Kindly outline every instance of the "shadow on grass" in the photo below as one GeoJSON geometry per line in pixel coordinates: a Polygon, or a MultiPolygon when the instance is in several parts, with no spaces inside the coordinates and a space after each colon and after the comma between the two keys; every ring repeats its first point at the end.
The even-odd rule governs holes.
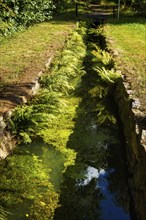
{"type": "Polygon", "coordinates": [[[57,22],[76,22],[79,20],[89,19],[95,21],[99,21],[99,24],[101,24],[101,20],[103,25],[103,23],[116,24],[114,25],[127,24],[134,23],[145,24],[146,22],[145,17],[142,15],[134,13],[130,15],[126,15],[122,12],[120,12],[120,17],[118,20],[118,11],[116,5],[115,8],[114,15],[113,12],[113,7],[109,6],[109,7],[107,6],[105,7],[97,5],[92,5],[92,7],[88,8],[88,10],[82,8],[81,10],[80,7],[77,14],[75,6],[61,13],[56,13],[53,18],[52,21],[57,22]]]}
{"type": "Polygon", "coordinates": [[[53,15],[53,17],[52,21],[58,21],[59,22],[66,21],[71,22],[69,21],[73,22],[71,21],[77,21],[78,18],[77,18],[75,9],[73,7],[72,9],[68,9],[67,11],[56,13],[53,15]]]}
{"type": "Polygon", "coordinates": [[[116,25],[129,24],[133,24],[135,23],[140,24],[144,24],[146,23],[146,19],[145,21],[144,17],[138,16],[134,15],[136,16],[132,15],[133,16],[128,15],[130,16],[126,16],[122,14],[121,13],[119,20],[118,18],[112,19],[110,18],[107,22],[107,23],[116,25]]]}

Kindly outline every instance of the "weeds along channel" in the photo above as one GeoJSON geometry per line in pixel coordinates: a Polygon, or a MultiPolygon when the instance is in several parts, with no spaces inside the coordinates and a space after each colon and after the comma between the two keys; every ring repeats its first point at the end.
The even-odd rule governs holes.
{"type": "Polygon", "coordinates": [[[94,104],[93,112],[96,116],[97,122],[101,124],[115,124],[116,120],[113,113],[100,103],[96,101],[106,100],[111,96],[115,83],[122,78],[114,69],[114,63],[108,52],[100,48],[100,41],[102,34],[102,27],[96,28],[91,28],[88,22],[81,21],[74,32],[70,36],[63,51],[55,59],[47,73],[40,78],[41,88],[38,94],[27,104],[17,107],[13,113],[10,121],[10,125],[12,132],[17,138],[18,144],[13,153],[6,160],[1,161],[0,172],[1,176],[0,185],[0,217],[11,220],[22,219],[27,219],[48,220],[54,219],[54,212],[56,208],[60,206],[59,197],[63,173],[65,173],[68,166],[74,166],[77,155],[77,146],[73,148],[68,146],[68,143],[75,127],[75,120],[77,116],[77,109],[83,99],[80,95],[84,90],[84,86],[88,87],[88,94],[85,94],[85,99],[90,97],[94,104]],[[91,81],[83,84],[83,78],[86,80],[87,72],[91,72],[87,79],[91,81]],[[94,86],[90,87],[92,82],[94,82],[94,86]]]}

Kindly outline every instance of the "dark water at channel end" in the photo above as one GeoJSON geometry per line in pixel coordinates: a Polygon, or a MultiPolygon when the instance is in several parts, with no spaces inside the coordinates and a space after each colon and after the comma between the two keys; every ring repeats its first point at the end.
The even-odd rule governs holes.
{"type": "Polygon", "coordinates": [[[75,119],[76,125],[68,143],[68,147],[75,149],[77,153],[77,157],[75,166],[70,166],[65,173],[61,188],[60,205],[62,206],[56,210],[54,220],[129,220],[131,219],[129,211],[130,201],[126,176],[126,160],[124,154],[124,147],[119,138],[119,132],[116,120],[111,110],[114,106],[110,96],[102,99],[96,98],[89,95],[91,90],[94,86],[94,82],[86,76],[85,76],[83,81],[86,81],[85,90],[83,89],[80,94],[82,101],[77,111],[77,116],[75,119]],[[103,109],[102,113],[97,109],[103,109]]]}

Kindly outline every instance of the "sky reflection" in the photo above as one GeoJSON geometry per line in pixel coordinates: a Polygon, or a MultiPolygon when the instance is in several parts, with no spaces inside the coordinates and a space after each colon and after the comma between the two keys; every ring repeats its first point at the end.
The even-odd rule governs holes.
{"type": "Polygon", "coordinates": [[[79,185],[87,185],[93,178],[97,179],[97,181],[96,188],[100,189],[100,191],[102,194],[104,198],[100,202],[100,207],[102,211],[101,216],[102,220],[129,220],[131,219],[128,213],[126,213],[124,209],[116,204],[115,201],[115,195],[109,191],[109,184],[108,179],[109,175],[114,172],[114,169],[107,170],[107,171],[103,169],[99,169],[99,170],[93,167],[89,166],[86,171],[86,176],[87,178],[79,185]]]}

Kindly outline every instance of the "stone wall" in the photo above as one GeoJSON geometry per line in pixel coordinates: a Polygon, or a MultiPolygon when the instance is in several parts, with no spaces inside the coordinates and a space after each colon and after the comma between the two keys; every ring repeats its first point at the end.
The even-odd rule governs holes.
{"type": "Polygon", "coordinates": [[[13,150],[15,146],[16,142],[15,138],[14,137],[11,133],[8,128],[8,118],[6,117],[0,116],[0,160],[3,159],[4,159],[11,153],[12,153],[13,150]]]}
{"type": "Polygon", "coordinates": [[[138,105],[132,104],[136,101],[130,99],[129,96],[128,92],[127,87],[123,82],[123,80],[119,80],[119,81],[116,87],[115,94],[115,102],[117,103],[118,107],[118,111],[122,124],[126,145],[126,149],[128,166],[129,178],[128,180],[134,207],[135,207],[137,217],[135,219],[141,220],[145,220],[146,218],[146,144],[146,140],[145,136],[146,132],[145,123],[145,119],[144,115],[142,118],[142,113],[140,113],[138,109],[138,105]]]}
{"type": "Polygon", "coordinates": [[[17,105],[19,105],[26,104],[28,100],[29,99],[37,93],[40,87],[39,80],[40,75],[41,77],[42,72],[40,72],[34,81],[28,84],[20,85],[13,85],[14,89],[16,89],[16,87],[19,87],[19,92],[18,89],[16,94],[16,90],[12,91],[10,91],[11,97],[13,97],[14,98],[10,100],[8,96],[5,97],[5,99],[0,100],[2,104],[4,103],[3,110],[5,111],[0,111],[0,160],[3,159],[5,159],[8,155],[12,153],[15,147],[16,143],[16,137],[13,136],[9,128],[9,120],[11,116],[13,111],[17,105]],[[19,95],[19,94],[21,90],[21,95],[19,95]],[[7,106],[6,108],[4,107],[7,106]],[[25,87],[25,91],[24,89],[25,87]]]}

